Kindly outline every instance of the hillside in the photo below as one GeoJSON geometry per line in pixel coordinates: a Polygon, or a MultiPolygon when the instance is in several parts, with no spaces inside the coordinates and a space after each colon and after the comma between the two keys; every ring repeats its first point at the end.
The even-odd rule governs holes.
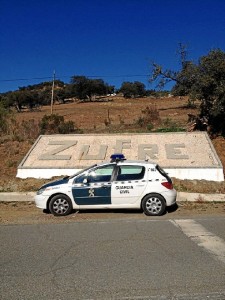
{"type": "MultiPolygon", "coordinates": [[[[77,128],[84,133],[143,132],[149,132],[158,128],[173,128],[174,130],[182,128],[187,129],[188,121],[188,114],[197,114],[199,108],[189,109],[187,105],[187,98],[172,97],[168,98],[153,98],[125,99],[122,97],[110,97],[106,99],[96,102],[72,102],[64,104],[60,104],[56,103],[53,108],[53,113],[64,116],[66,121],[70,120],[74,122],[77,128]]],[[[14,115],[15,120],[11,124],[13,136],[1,136],[0,141],[0,154],[2,158],[0,162],[1,175],[0,182],[0,191],[23,191],[36,190],[45,180],[37,180],[31,179],[23,180],[15,177],[18,165],[29,150],[39,133],[38,123],[46,113],[49,115],[51,110],[50,106],[44,106],[32,111],[25,110],[14,115]]],[[[225,183],[209,183],[193,181],[192,182],[175,180],[176,187],[180,190],[187,190],[195,192],[225,192],[225,183]]],[[[221,137],[216,137],[212,142],[218,154],[225,169],[225,139],[221,137]]]]}

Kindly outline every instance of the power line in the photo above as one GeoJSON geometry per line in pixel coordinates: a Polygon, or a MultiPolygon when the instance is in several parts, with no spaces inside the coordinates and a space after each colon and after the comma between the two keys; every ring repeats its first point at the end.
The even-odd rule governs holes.
{"type": "Polygon", "coordinates": [[[50,79],[52,78],[50,77],[37,77],[33,78],[24,78],[10,79],[0,79],[0,82],[11,82],[15,81],[14,82],[18,81],[22,81],[35,80],[50,79]]]}
{"type": "MultiPolygon", "coordinates": [[[[148,77],[151,75],[147,74],[126,74],[122,75],[82,75],[64,76],[58,76],[58,78],[70,78],[74,76],[84,76],[88,78],[123,78],[128,77],[126,78],[139,77],[148,77]]],[[[47,77],[39,77],[23,78],[5,79],[0,79],[0,82],[12,82],[23,81],[36,80],[51,79],[53,78],[49,76],[47,77]]]]}

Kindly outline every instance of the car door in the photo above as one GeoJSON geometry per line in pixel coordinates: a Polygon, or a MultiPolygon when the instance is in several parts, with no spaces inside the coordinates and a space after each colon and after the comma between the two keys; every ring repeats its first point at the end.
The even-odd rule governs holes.
{"type": "Polygon", "coordinates": [[[145,190],[147,185],[147,181],[145,178],[145,173],[146,171],[144,166],[138,165],[122,165],[122,164],[117,166],[117,169],[114,181],[112,183],[112,205],[131,205],[138,201],[143,194],[145,190]]]}
{"type": "Polygon", "coordinates": [[[115,164],[105,165],[106,166],[97,167],[91,170],[85,174],[83,174],[77,178],[75,178],[72,188],[72,192],[75,203],[83,207],[86,206],[107,205],[111,205],[111,180],[115,164]]]}

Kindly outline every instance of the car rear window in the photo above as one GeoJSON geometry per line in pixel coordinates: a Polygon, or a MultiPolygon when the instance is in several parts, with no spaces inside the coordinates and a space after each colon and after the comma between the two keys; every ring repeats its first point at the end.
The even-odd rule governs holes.
{"type": "Polygon", "coordinates": [[[172,182],[171,178],[170,178],[163,168],[162,168],[158,165],[156,165],[156,168],[161,175],[166,178],[168,182],[172,182]]]}

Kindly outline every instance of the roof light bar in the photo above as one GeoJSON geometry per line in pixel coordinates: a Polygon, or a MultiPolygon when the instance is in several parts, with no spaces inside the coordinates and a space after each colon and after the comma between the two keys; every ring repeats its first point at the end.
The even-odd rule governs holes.
{"type": "Polygon", "coordinates": [[[121,161],[126,160],[125,156],[123,154],[117,153],[115,154],[113,154],[110,156],[111,162],[117,162],[121,161]]]}

